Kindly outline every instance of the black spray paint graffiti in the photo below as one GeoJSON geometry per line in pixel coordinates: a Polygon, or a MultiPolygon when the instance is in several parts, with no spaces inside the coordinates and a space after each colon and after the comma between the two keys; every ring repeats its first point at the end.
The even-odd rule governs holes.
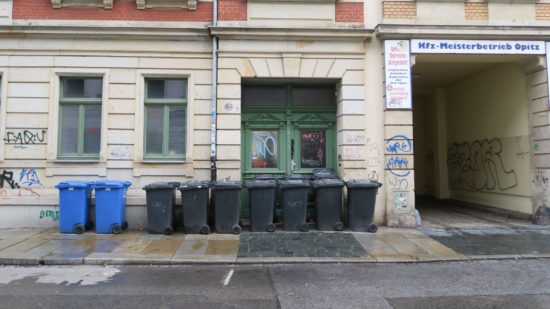
{"type": "Polygon", "coordinates": [[[455,143],[449,148],[448,155],[449,176],[451,185],[467,187],[472,190],[506,190],[514,188],[518,185],[516,172],[512,169],[507,169],[504,165],[501,155],[503,149],[501,140],[496,137],[490,140],[486,139],[479,141],[459,143],[455,143]]]}
{"type": "Polygon", "coordinates": [[[4,170],[2,174],[0,174],[0,188],[4,188],[4,182],[6,182],[12,190],[13,189],[19,188],[19,184],[13,180],[13,171],[9,171],[4,170]]]}
{"type": "Polygon", "coordinates": [[[4,140],[6,144],[25,145],[40,143],[44,142],[46,134],[46,130],[38,130],[34,131],[26,130],[21,131],[10,131],[6,133],[4,140]]]}

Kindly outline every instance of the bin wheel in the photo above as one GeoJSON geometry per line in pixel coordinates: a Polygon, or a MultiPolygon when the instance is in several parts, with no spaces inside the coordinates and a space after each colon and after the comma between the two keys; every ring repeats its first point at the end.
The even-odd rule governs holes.
{"type": "Polygon", "coordinates": [[[170,227],[168,227],[164,229],[164,235],[171,235],[173,233],[173,229],[170,227]]]}
{"type": "Polygon", "coordinates": [[[266,231],[272,233],[273,231],[274,233],[276,229],[275,224],[271,223],[266,226],[266,231]]]}
{"type": "Polygon", "coordinates": [[[370,224],[368,227],[367,231],[370,233],[376,233],[378,229],[376,225],[374,224],[370,224]]]}
{"type": "Polygon", "coordinates": [[[200,234],[209,234],[210,232],[210,227],[207,225],[202,225],[200,228],[200,234]]]}
{"type": "Polygon", "coordinates": [[[124,230],[126,230],[128,227],[128,222],[126,221],[125,220],[122,224],[121,228],[124,230]]]}
{"type": "Polygon", "coordinates": [[[334,227],[336,231],[342,231],[344,229],[344,225],[343,222],[336,222],[335,227],[334,227]]]}
{"type": "Polygon", "coordinates": [[[232,228],[232,233],[235,234],[240,234],[241,230],[241,227],[238,225],[234,225],[232,228]]]}
{"type": "Polygon", "coordinates": [[[115,225],[112,225],[111,230],[113,234],[120,234],[122,230],[121,226],[117,224],[113,224],[115,225]]]}
{"type": "Polygon", "coordinates": [[[81,224],[77,224],[75,227],[75,233],[78,234],[83,234],[85,230],[85,226],[81,224]]]}
{"type": "Polygon", "coordinates": [[[300,230],[303,232],[308,232],[309,230],[309,225],[306,223],[305,223],[300,226],[300,230]]]}
{"type": "Polygon", "coordinates": [[[95,225],[94,224],[93,222],[88,222],[90,223],[87,223],[85,227],[86,227],[87,230],[89,230],[93,229],[95,225]]]}

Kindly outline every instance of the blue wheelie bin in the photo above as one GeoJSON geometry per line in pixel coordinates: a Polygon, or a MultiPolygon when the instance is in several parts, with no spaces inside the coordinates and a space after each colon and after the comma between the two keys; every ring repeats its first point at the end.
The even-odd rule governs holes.
{"type": "Polygon", "coordinates": [[[118,234],[123,230],[127,228],[128,224],[125,220],[126,192],[131,183],[127,181],[109,180],[103,180],[94,182],[94,188],[96,192],[95,197],[96,229],[96,233],[107,234],[111,233],[118,234]]]}
{"type": "Polygon", "coordinates": [[[91,182],[74,180],[75,181],[63,181],[54,187],[59,189],[59,227],[60,233],[73,233],[82,234],[86,229],[91,227],[89,212],[91,202],[92,188],[91,182]]]}

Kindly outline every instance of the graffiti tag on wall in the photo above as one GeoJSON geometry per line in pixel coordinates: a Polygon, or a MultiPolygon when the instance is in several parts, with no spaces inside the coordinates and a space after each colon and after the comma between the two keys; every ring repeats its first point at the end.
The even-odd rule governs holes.
{"type": "Polygon", "coordinates": [[[386,153],[393,155],[387,159],[386,168],[392,175],[399,177],[404,177],[408,176],[412,172],[409,170],[409,159],[404,155],[412,154],[413,150],[413,145],[411,139],[404,135],[396,135],[385,141],[386,153]]]}
{"type": "Polygon", "coordinates": [[[58,221],[59,219],[59,211],[47,210],[41,210],[40,213],[40,219],[46,218],[50,218],[54,221],[58,221]]]}
{"type": "Polygon", "coordinates": [[[452,144],[448,150],[448,158],[447,162],[449,169],[449,179],[451,186],[467,188],[471,190],[508,190],[516,187],[518,184],[516,172],[513,168],[505,166],[502,156],[503,150],[502,141],[498,138],[479,140],[471,142],[457,143],[452,144]]]}
{"type": "Polygon", "coordinates": [[[47,130],[30,130],[26,129],[24,130],[10,131],[6,132],[6,137],[2,140],[4,140],[6,144],[14,144],[18,147],[25,148],[25,145],[33,144],[37,144],[44,143],[46,135],[47,130]]]}
{"type": "Polygon", "coordinates": [[[9,171],[3,170],[2,174],[0,174],[0,198],[17,197],[38,197],[41,195],[33,190],[31,186],[42,186],[38,174],[35,169],[22,169],[19,174],[19,182],[16,182],[14,178],[14,171],[9,171]]]}

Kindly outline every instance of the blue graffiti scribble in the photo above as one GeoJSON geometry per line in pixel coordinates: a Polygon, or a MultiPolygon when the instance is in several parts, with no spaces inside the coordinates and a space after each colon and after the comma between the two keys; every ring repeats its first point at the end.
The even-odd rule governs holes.
{"type": "Polygon", "coordinates": [[[254,136],[254,141],[256,148],[261,155],[265,158],[267,153],[273,156],[275,154],[276,148],[276,142],[273,136],[270,135],[263,138],[259,136],[254,136]],[[271,142],[271,147],[270,149],[269,142],[270,140],[271,142]]]}
{"type": "Polygon", "coordinates": [[[41,183],[37,173],[34,169],[23,169],[20,173],[20,175],[19,182],[23,184],[28,186],[37,185],[41,185],[41,183]]]}
{"type": "Polygon", "coordinates": [[[387,162],[386,167],[389,172],[394,175],[400,177],[404,177],[409,175],[410,174],[410,170],[397,170],[396,172],[395,168],[401,169],[400,168],[406,169],[408,166],[409,160],[405,157],[390,157],[387,162]]]}
{"type": "Polygon", "coordinates": [[[412,152],[412,140],[407,137],[403,135],[395,135],[386,141],[386,151],[389,153],[396,154],[399,152],[404,153],[408,153],[412,152]]]}

